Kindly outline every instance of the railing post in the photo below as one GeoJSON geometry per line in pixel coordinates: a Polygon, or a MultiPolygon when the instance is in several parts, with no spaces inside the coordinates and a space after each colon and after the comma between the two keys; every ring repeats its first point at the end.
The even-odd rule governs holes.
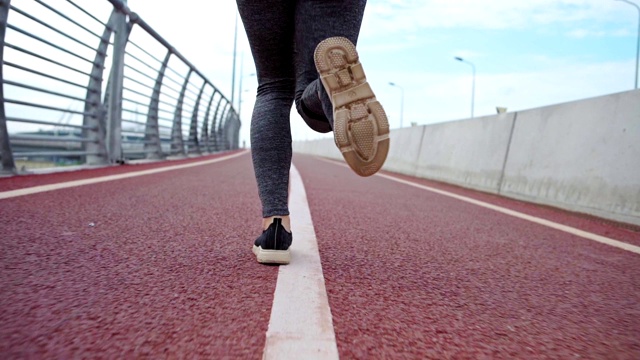
{"type": "Polygon", "coordinates": [[[201,153],[200,144],[198,140],[198,115],[200,104],[204,90],[207,84],[205,81],[200,89],[192,115],[190,127],[189,140],[189,144],[188,151],[190,155],[193,152],[200,155],[201,153]]]}
{"type": "Polygon", "coordinates": [[[235,117],[233,132],[233,145],[232,149],[239,149],[240,146],[239,141],[239,137],[240,129],[242,125],[239,115],[235,117]]]}
{"type": "Polygon", "coordinates": [[[220,123],[220,137],[222,145],[222,150],[229,150],[229,140],[226,135],[225,133],[229,124],[229,120],[233,114],[233,106],[228,106],[227,111],[224,115],[224,123],[220,123]]]}
{"type": "Polygon", "coordinates": [[[224,124],[222,124],[220,133],[223,141],[223,148],[225,151],[229,150],[229,140],[226,136],[226,130],[235,111],[231,103],[229,107],[224,119],[225,120],[224,124]]]}
{"type": "Polygon", "coordinates": [[[219,150],[218,145],[216,133],[216,126],[220,107],[224,99],[222,95],[218,101],[212,120],[212,123],[210,127],[210,138],[212,142],[212,147],[214,152],[219,150]]]}
{"type": "Polygon", "coordinates": [[[193,69],[191,67],[185,79],[176,105],[176,108],[174,114],[174,120],[172,128],[171,154],[185,156],[184,142],[182,132],[182,113],[183,103],[187,87],[190,77],[193,73],[193,69]]]}
{"type": "Polygon", "coordinates": [[[113,56],[111,73],[108,92],[109,92],[107,108],[106,146],[109,162],[113,163],[122,161],[122,141],[121,137],[122,123],[122,113],[124,73],[124,61],[126,44],[128,39],[127,23],[126,14],[121,10],[115,7],[114,34],[113,56]]]}
{"type": "Polygon", "coordinates": [[[147,159],[163,159],[163,154],[160,137],[158,115],[159,117],[159,101],[164,77],[171,55],[171,51],[168,51],[159,70],[153,90],[148,111],[145,133],[145,140],[144,151],[145,149],[147,159]]]}
{"type": "Polygon", "coordinates": [[[237,118],[237,114],[233,108],[228,115],[223,131],[223,138],[225,141],[225,150],[232,150],[234,142],[234,133],[235,123],[237,118]]]}
{"type": "Polygon", "coordinates": [[[85,99],[85,114],[83,120],[83,125],[90,128],[82,129],[82,136],[93,139],[93,142],[82,143],[85,151],[98,154],[91,154],[86,156],[86,164],[95,165],[108,163],[105,141],[106,135],[105,129],[106,125],[106,107],[102,102],[102,85],[107,51],[115,22],[117,17],[116,10],[114,9],[104,30],[97,48],[87,88],[87,93],[85,99]]]}
{"type": "Polygon", "coordinates": [[[0,0],[0,66],[0,101],[2,102],[0,105],[0,159],[1,161],[0,174],[15,174],[16,172],[15,164],[10,144],[8,132],[6,116],[4,104],[4,82],[2,61],[4,60],[4,45],[10,2],[10,0],[0,0]]]}
{"type": "Polygon", "coordinates": [[[230,108],[231,103],[227,102],[226,102],[220,117],[220,119],[217,126],[216,133],[217,150],[222,151],[226,150],[225,147],[224,140],[222,136],[223,126],[225,122],[226,124],[226,117],[230,108]]]}
{"type": "Polygon", "coordinates": [[[230,150],[230,144],[229,137],[231,122],[232,124],[233,115],[234,113],[232,108],[226,116],[226,119],[224,125],[222,129],[221,136],[223,140],[224,148],[224,150],[230,150]]]}
{"type": "Polygon", "coordinates": [[[233,121],[233,126],[231,132],[231,150],[235,150],[240,148],[240,127],[242,126],[242,122],[240,122],[240,115],[236,114],[236,116],[233,121]]]}
{"type": "Polygon", "coordinates": [[[217,91],[214,87],[214,91],[209,100],[204,118],[201,134],[203,143],[207,153],[211,153],[211,146],[209,132],[209,120],[210,112],[216,93],[217,95],[217,91]]]}

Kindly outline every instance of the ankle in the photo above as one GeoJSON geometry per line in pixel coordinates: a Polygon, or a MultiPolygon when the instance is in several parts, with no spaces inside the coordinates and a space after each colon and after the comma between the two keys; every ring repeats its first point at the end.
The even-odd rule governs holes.
{"type": "Polygon", "coordinates": [[[323,89],[319,79],[316,79],[307,86],[304,91],[300,99],[300,103],[301,107],[306,114],[308,116],[317,120],[325,121],[329,120],[326,117],[321,97],[320,96],[320,89],[323,89]]]}
{"type": "Polygon", "coordinates": [[[282,225],[285,229],[287,232],[291,232],[290,217],[287,215],[283,216],[273,216],[265,218],[263,218],[262,225],[263,230],[265,230],[273,223],[274,219],[278,218],[282,219],[282,225]]]}

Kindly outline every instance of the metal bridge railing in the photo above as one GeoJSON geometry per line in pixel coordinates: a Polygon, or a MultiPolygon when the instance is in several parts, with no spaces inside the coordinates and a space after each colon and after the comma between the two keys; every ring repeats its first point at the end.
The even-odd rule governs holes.
{"type": "Polygon", "coordinates": [[[40,161],[56,163],[108,164],[133,159],[159,159],[171,156],[181,157],[223,151],[238,148],[240,120],[230,101],[194,66],[120,0],[0,0],[0,56],[2,60],[0,98],[0,173],[16,173],[16,163],[22,161],[40,161]]]}

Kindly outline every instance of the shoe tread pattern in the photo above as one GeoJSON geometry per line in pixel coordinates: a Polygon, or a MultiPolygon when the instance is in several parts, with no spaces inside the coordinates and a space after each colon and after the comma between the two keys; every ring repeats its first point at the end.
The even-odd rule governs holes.
{"type": "Polygon", "coordinates": [[[334,109],[334,136],[335,142],[349,166],[358,174],[362,176],[370,176],[377,172],[383,165],[389,149],[389,127],[388,120],[383,108],[377,100],[367,81],[355,47],[348,39],[341,37],[335,37],[324,40],[317,46],[314,56],[315,63],[325,89],[330,96],[334,109]]]}

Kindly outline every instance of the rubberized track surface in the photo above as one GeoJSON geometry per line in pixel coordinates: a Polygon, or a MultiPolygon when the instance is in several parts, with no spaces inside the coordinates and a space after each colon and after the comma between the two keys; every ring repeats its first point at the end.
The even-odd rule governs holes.
{"type": "MultiPolygon", "coordinates": [[[[339,353],[343,359],[395,358],[591,358],[640,359],[640,256],[632,253],[379,177],[359,178],[343,166],[296,154],[293,160],[304,180],[319,247],[339,353]]],[[[249,248],[258,231],[259,205],[249,157],[245,155],[210,165],[0,200],[0,358],[133,358],[261,358],[279,268],[256,264],[249,248]]],[[[411,180],[634,244],[640,244],[640,233],[572,214],[417,179],[411,180]]],[[[0,191],[42,184],[141,169],[136,166],[0,180],[0,191]]]]}
{"type": "Polygon", "coordinates": [[[2,291],[0,298],[0,358],[132,358],[136,357],[209,358],[259,358],[262,350],[278,268],[260,266],[252,256],[250,239],[260,230],[255,214],[261,213],[248,155],[211,165],[19,197],[0,201],[0,209],[2,242],[0,255],[2,291]]]}
{"type": "MultiPolygon", "coordinates": [[[[318,240],[340,354],[344,358],[392,357],[403,358],[632,358],[640,357],[640,256],[500,214],[496,212],[380,178],[362,179],[353,176],[348,169],[324,162],[304,158],[296,163],[304,179],[318,240]]],[[[602,232],[619,230],[600,228],[602,232]]],[[[553,219],[553,210],[546,213],[553,219]]]]}

